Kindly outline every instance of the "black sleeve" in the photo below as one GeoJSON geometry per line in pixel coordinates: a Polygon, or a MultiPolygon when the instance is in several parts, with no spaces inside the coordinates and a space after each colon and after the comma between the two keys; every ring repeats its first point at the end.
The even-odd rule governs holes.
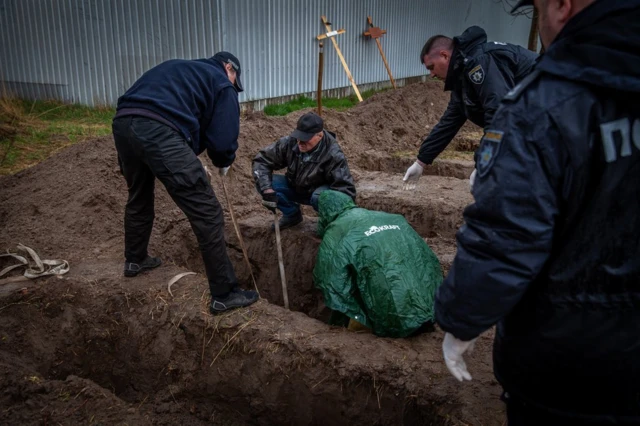
{"type": "Polygon", "coordinates": [[[442,152],[453,139],[467,119],[462,106],[460,98],[453,92],[452,92],[448,106],[439,121],[430,133],[421,144],[417,158],[425,164],[431,164],[436,157],[442,152]]]}
{"type": "Polygon", "coordinates": [[[484,116],[485,130],[490,127],[494,115],[499,106],[502,99],[511,89],[515,85],[513,76],[507,66],[503,73],[492,56],[488,54],[484,54],[467,66],[466,78],[469,80],[469,85],[476,93],[484,111],[484,116]]]}
{"type": "Polygon", "coordinates": [[[475,202],[464,210],[465,223],[457,233],[457,253],[449,273],[436,295],[436,319],[441,328],[462,340],[470,340],[491,327],[510,312],[545,265],[551,251],[554,234],[554,225],[559,212],[559,197],[565,158],[559,134],[547,119],[538,117],[527,126],[515,127],[516,115],[505,108],[498,111],[491,128],[485,132],[479,150],[478,170],[473,192],[475,202]]]}
{"type": "Polygon", "coordinates": [[[272,188],[272,172],[287,167],[287,151],[289,148],[289,137],[285,137],[261,150],[255,157],[252,164],[254,181],[259,192],[262,193],[266,190],[272,188]]]}
{"type": "Polygon", "coordinates": [[[208,155],[214,166],[220,168],[229,166],[234,162],[238,145],[237,139],[239,135],[240,117],[238,98],[237,92],[231,85],[221,90],[217,93],[212,118],[208,127],[205,133],[205,144],[208,155]]]}
{"type": "Polygon", "coordinates": [[[330,189],[344,193],[348,195],[354,200],[356,196],[356,190],[353,178],[350,172],[347,161],[344,155],[339,155],[326,176],[327,181],[330,182],[330,189]]]}

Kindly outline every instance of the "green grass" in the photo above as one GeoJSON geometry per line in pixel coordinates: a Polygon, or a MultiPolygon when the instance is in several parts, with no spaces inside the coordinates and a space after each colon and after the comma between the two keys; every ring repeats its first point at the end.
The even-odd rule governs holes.
{"type": "MultiPolygon", "coordinates": [[[[269,105],[264,108],[265,115],[274,116],[283,116],[295,111],[306,108],[313,108],[317,107],[317,102],[309,97],[301,96],[297,98],[282,104],[277,104],[269,105]]],[[[355,94],[349,95],[351,96],[340,98],[322,98],[322,104],[323,108],[327,108],[334,109],[338,111],[343,111],[352,107],[359,103],[355,94]]],[[[377,93],[385,91],[390,89],[384,88],[386,89],[376,90],[372,89],[361,93],[363,100],[367,99],[377,93]]]]}
{"type": "MultiPolygon", "coordinates": [[[[111,122],[116,110],[110,107],[89,107],[81,105],[64,104],[58,101],[32,101],[16,99],[0,99],[0,175],[12,174],[39,163],[61,149],[86,139],[111,134],[111,122]],[[3,126],[17,130],[17,134],[2,140],[3,126]]],[[[264,111],[266,115],[285,115],[293,111],[318,106],[314,100],[304,97],[299,97],[284,104],[267,106],[264,111]]],[[[342,111],[352,107],[359,103],[355,95],[341,98],[323,98],[323,107],[342,111]]],[[[363,99],[367,99],[375,94],[389,89],[369,90],[361,93],[363,99]]]]}
{"type": "Polygon", "coordinates": [[[10,126],[18,132],[14,136],[0,140],[0,175],[11,174],[36,164],[63,148],[88,138],[107,135],[111,134],[111,121],[115,113],[115,109],[108,107],[91,108],[86,106],[65,104],[57,101],[30,101],[14,99],[9,100],[3,99],[0,103],[0,115],[13,118],[3,121],[0,117],[0,125],[10,126]]]}
{"type": "Polygon", "coordinates": [[[111,125],[111,121],[115,113],[115,108],[109,107],[90,107],[82,105],[72,104],[64,104],[58,101],[40,101],[16,100],[21,108],[29,115],[45,121],[60,122],[77,122],[83,124],[102,124],[111,125]]]}

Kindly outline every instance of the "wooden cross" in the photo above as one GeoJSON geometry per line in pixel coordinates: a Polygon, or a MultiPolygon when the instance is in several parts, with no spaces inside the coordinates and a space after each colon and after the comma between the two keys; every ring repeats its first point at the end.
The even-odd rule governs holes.
{"type": "Polygon", "coordinates": [[[331,23],[328,22],[325,16],[321,16],[321,19],[326,28],[327,32],[323,34],[317,36],[317,40],[322,40],[326,38],[330,38],[334,46],[344,68],[348,78],[360,102],[363,100],[355,82],[335,38],[335,36],[347,32],[343,29],[332,31],[331,27],[331,23]]]}
{"type": "Polygon", "coordinates": [[[323,66],[324,60],[323,59],[324,51],[323,42],[320,42],[319,45],[318,79],[317,92],[317,103],[318,115],[322,117],[322,86],[323,70],[323,66]]]}
{"type": "Polygon", "coordinates": [[[393,87],[395,90],[396,86],[394,79],[381,45],[380,39],[387,31],[374,26],[372,22],[372,19],[369,15],[367,18],[370,29],[362,34],[373,38],[376,42],[389,76],[393,87]]]}

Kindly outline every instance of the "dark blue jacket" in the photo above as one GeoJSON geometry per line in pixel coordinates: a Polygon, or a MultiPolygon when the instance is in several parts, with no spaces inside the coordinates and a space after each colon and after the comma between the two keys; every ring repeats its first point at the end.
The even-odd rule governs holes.
{"type": "Polygon", "coordinates": [[[207,148],[207,153],[215,167],[226,167],[233,163],[238,145],[237,141],[239,133],[239,110],[238,95],[233,85],[227,76],[222,64],[212,58],[193,60],[168,60],[152,68],[143,74],[126,93],[118,99],[117,111],[123,108],[137,108],[152,111],[171,123],[182,134],[197,156],[207,148]]]}
{"type": "Polygon", "coordinates": [[[465,223],[457,234],[458,250],[449,274],[436,295],[436,318],[442,329],[463,340],[470,340],[497,323],[494,352],[494,371],[501,384],[511,394],[533,405],[578,418],[584,416],[617,425],[624,419],[640,422],[640,101],[640,0],[599,0],[572,18],[542,57],[534,72],[505,97],[478,149],[477,177],[473,191],[475,202],[464,210],[465,223]]]}
{"type": "Polygon", "coordinates": [[[506,94],[531,71],[539,54],[516,45],[499,42],[487,42],[487,36],[484,30],[477,26],[471,26],[461,35],[454,38],[454,46],[445,83],[445,91],[451,91],[450,102],[442,117],[421,145],[418,156],[419,160],[430,165],[453,139],[467,119],[483,128],[489,126],[502,98],[506,94]]]}

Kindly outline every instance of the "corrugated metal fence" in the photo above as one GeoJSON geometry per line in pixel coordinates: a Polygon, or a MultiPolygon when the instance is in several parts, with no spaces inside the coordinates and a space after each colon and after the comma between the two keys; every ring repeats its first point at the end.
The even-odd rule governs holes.
{"type": "MultiPolygon", "coordinates": [[[[145,70],[167,59],[208,57],[220,50],[228,50],[237,55],[242,62],[245,91],[240,96],[241,103],[315,91],[317,83],[318,43],[314,36],[326,32],[319,18],[325,14],[335,29],[344,28],[347,32],[336,38],[356,82],[362,84],[389,80],[374,40],[361,36],[367,28],[367,15],[372,16],[374,24],[388,31],[381,41],[395,79],[400,79],[427,74],[418,59],[420,50],[427,38],[436,33],[457,35],[470,25],[481,25],[491,39],[526,45],[530,21],[524,17],[513,18],[505,10],[500,0],[76,0],[0,0],[0,80],[9,94],[32,99],[51,98],[90,105],[115,104],[118,98],[145,70]]],[[[325,41],[324,89],[349,86],[349,82],[331,42],[325,41]]]]}

